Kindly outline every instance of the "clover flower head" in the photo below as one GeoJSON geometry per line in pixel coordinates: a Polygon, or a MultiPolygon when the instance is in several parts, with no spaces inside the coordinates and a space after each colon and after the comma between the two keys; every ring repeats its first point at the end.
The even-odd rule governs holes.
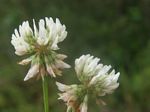
{"type": "Polygon", "coordinates": [[[80,85],[75,85],[77,84],[71,85],[67,85],[57,82],[56,83],[57,87],[58,85],[58,89],[63,93],[59,93],[59,98],[57,99],[60,99],[64,101],[68,107],[67,110],[67,112],[69,112],[73,109],[75,111],[83,112],[87,112],[87,106],[88,96],[86,95],[85,94],[84,88],[80,85]]]}
{"type": "Polygon", "coordinates": [[[116,74],[114,68],[110,73],[111,65],[104,65],[101,63],[99,63],[100,59],[96,57],[92,56],[88,54],[89,55],[83,55],[79,58],[75,60],[75,67],[76,73],[78,77],[78,78],[84,85],[88,85],[89,88],[95,89],[94,92],[97,92],[98,95],[102,96],[108,93],[108,94],[113,92],[119,85],[119,83],[117,81],[120,74],[119,72],[117,73],[116,74]]]}
{"type": "Polygon", "coordinates": [[[55,23],[52,18],[47,18],[47,17],[44,19],[40,19],[38,23],[38,28],[35,22],[33,19],[33,28],[31,28],[28,21],[24,21],[21,26],[20,24],[18,31],[17,29],[14,30],[14,34],[12,34],[12,38],[11,42],[15,49],[15,54],[19,56],[28,55],[32,55],[28,58],[23,60],[18,64],[25,65],[31,62],[31,67],[28,72],[24,80],[26,81],[27,80],[31,78],[36,76],[38,77],[42,76],[46,74],[50,74],[53,78],[54,76],[55,78],[56,74],[61,75],[61,69],[65,68],[69,68],[70,66],[64,62],[63,61],[67,56],[63,54],[57,54],[56,51],[57,50],[59,49],[58,44],[58,43],[63,41],[66,38],[67,34],[66,28],[65,25],[62,25],[57,17],[55,23]]]}
{"type": "Polygon", "coordinates": [[[97,97],[100,96],[104,96],[104,95],[112,93],[119,85],[119,84],[117,81],[120,74],[119,72],[117,73],[116,74],[114,68],[110,73],[111,66],[109,65],[104,65],[101,63],[99,63],[100,59],[95,57],[88,54],[87,55],[83,55],[77,59],[75,61],[75,69],[77,76],[81,83],[80,85],[65,85],[60,83],[56,83],[56,86],[57,84],[59,90],[64,93],[58,94],[60,95],[59,99],[61,99],[65,102],[66,102],[68,107],[67,112],[69,112],[69,110],[73,109],[78,112],[87,112],[87,108],[88,97],[93,96],[97,97]]]}

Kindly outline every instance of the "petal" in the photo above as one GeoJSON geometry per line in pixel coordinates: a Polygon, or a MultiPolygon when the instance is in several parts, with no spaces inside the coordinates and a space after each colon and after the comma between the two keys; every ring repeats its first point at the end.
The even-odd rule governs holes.
{"type": "Polygon", "coordinates": [[[60,49],[59,48],[57,44],[58,42],[58,36],[56,37],[55,38],[52,44],[51,49],[56,50],[60,49]]]}
{"type": "Polygon", "coordinates": [[[56,83],[56,84],[59,90],[63,92],[66,91],[70,89],[70,86],[57,82],[56,83]]]}
{"type": "Polygon", "coordinates": [[[34,33],[36,39],[38,36],[38,32],[35,22],[34,18],[33,21],[34,33]]]}
{"type": "Polygon", "coordinates": [[[32,61],[32,57],[28,57],[30,58],[24,59],[17,64],[23,65],[26,65],[30,63],[32,61]]]}
{"type": "Polygon", "coordinates": [[[67,58],[67,55],[61,54],[57,54],[56,57],[61,60],[65,60],[63,59],[67,58]]]}
{"type": "Polygon", "coordinates": [[[47,64],[46,63],[46,68],[48,72],[52,77],[56,77],[56,76],[51,66],[47,64]]]}
{"type": "Polygon", "coordinates": [[[83,103],[82,103],[80,108],[80,112],[87,112],[88,108],[87,104],[88,100],[88,96],[86,95],[84,98],[83,103]]]}
{"type": "Polygon", "coordinates": [[[25,78],[24,77],[24,81],[26,81],[31,78],[35,76],[39,71],[39,66],[40,65],[36,64],[32,66],[29,70],[25,78]]]}
{"type": "Polygon", "coordinates": [[[59,60],[57,61],[56,62],[56,67],[61,69],[65,68],[69,68],[72,67],[68,64],[60,60],[59,60]]]}

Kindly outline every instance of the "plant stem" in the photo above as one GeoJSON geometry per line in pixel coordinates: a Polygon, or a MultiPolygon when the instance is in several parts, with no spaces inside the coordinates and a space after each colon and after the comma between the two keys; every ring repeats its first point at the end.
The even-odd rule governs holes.
{"type": "Polygon", "coordinates": [[[43,93],[44,106],[44,110],[46,110],[43,112],[49,112],[49,108],[48,97],[48,77],[47,76],[43,76],[42,79],[43,93]]]}

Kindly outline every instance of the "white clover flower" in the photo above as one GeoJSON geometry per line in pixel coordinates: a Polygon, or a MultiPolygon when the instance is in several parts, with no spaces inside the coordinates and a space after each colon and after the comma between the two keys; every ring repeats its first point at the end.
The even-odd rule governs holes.
{"type": "Polygon", "coordinates": [[[70,86],[57,82],[56,83],[56,84],[58,88],[61,92],[64,92],[59,94],[60,97],[57,99],[61,99],[64,100],[67,104],[67,105],[71,104],[69,103],[77,100],[77,96],[76,93],[78,89],[78,86],[76,85],[70,85],[70,86]]]}
{"type": "Polygon", "coordinates": [[[67,85],[57,82],[56,83],[56,84],[58,88],[61,92],[62,92],[64,93],[59,93],[59,98],[57,99],[60,99],[64,101],[68,107],[67,110],[67,112],[70,112],[72,110],[83,112],[87,112],[87,103],[88,97],[89,96],[85,95],[84,88],[80,85],[75,85],[77,84],[71,85],[67,85]]]}
{"type": "Polygon", "coordinates": [[[108,94],[113,92],[119,85],[119,83],[117,81],[120,74],[119,72],[117,73],[115,73],[115,70],[113,70],[109,73],[110,68],[111,70],[111,65],[104,65],[100,63],[99,65],[99,63],[100,59],[98,58],[94,58],[92,55],[91,57],[88,53],[88,55],[83,55],[79,58],[75,60],[75,68],[78,78],[83,84],[88,85],[88,87],[94,88],[96,89],[93,91],[98,93],[98,95],[102,96],[106,94],[107,92],[108,94]]]}
{"type": "Polygon", "coordinates": [[[13,35],[12,33],[12,38],[11,42],[15,49],[15,54],[20,56],[27,55],[33,55],[28,58],[21,61],[19,64],[24,65],[25,65],[31,62],[31,67],[26,76],[24,80],[26,81],[27,80],[35,76],[40,77],[40,75],[50,74],[53,77],[55,77],[57,73],[57,75],[61,75],[61,69],[67,68],[71,67],[69,65],[63,62],[63,61],[67,56],[62,54],[58,54],[54,51],[56,50],[60,49],[59,48],[57,44],[65,39],[67,35],[66,27],[60,23],[59,18],[58,20],[57,18],[55,23],[52,18],[47,18],[46,16],[45,20],[43,19],[39,20],[38,29],[37,27],[34,20],[33,21],[33,30],[30,26],[28,21],[23,22],[21,26],[20,24],[18,31],[16,28],[13,35]]]}
{"type": "Polygon", "coordinates": [[[67,112],[70,112],[71,109],[75,109],[75,111],[82,112],[87,112],[88,106],[87,108],[88,97],[93,96],[97,97],[100,96],[104,96],[104,95],[112,93],[119,85],[119,84],[117,81],[120,74],[119,72],[117,73],[116,74],[114,69],[110,73],[111,66],[109,65],[104,65],[98,62],[101,60],[98,58],[94,58],[94,56],[92,56],[88,54],[89,55],[83,55],[79,58],[75,60],[75,70],[78,78],[81,82],[81,84],[79,85],[65,85],[60,83],[56,83],[56,86],[57,84],[59,90],[64,93],[58,94],[60,95],[59,99],[61,99],[65,102],[66,102],[68,107],[67,112]]]}

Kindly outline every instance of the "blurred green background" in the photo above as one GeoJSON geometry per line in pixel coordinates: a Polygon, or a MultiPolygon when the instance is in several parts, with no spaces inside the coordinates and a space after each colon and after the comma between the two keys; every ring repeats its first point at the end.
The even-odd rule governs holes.
{"type": "MultiPolygon", "coordinates": [[[[60,18],[61,22],[67,26],[68,35],[64,42],[60,43],[61,50],[60,52],[68,55],[66,62],[72,65],[72,69],[65,71],[63,76],[56,79],[61,82],[67,84],[78,83],[78,81],[74,71],[74,60],[81,55],[89,53],[93,55],[101,58],[103,64],[111,64],[116,70],[121,72],[121,75],[119,79],[120,87],[112,95],[108,95],[102,98],[107,104],[106,106],[98,105],[94,105],[96,104],[94,100],[90,100],[89,112],[150,112],[150,40],[150,0],[0,0],[0,112],[43,112],[43,105],[41,81],[37,81],[33,80],[24,82],[23,79],[27,71],[30,66],[23,67],[16,64],[23,58],[15,55],[13,46],[10,43],[11,39],[11,35],[16,27],[17,28],[24,20],[29,20],[31,24],[33,18],[37,21],[41,18],[47,17],[60,18]]],[[[58,98],[56,85],[54,83],[55,79],[50,79],[50,99],[50,112],[66,112],[66,105],[61,101],[55,100],[58,98]]]]}

